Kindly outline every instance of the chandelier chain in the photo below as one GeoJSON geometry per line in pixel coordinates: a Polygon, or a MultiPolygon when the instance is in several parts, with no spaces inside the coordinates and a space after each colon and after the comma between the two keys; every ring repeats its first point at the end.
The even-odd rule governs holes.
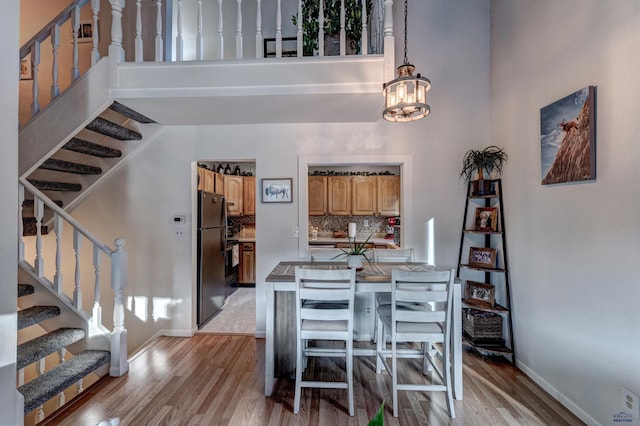
{"type": "Polygon", "coordinates": [[[409,64],[407,55],[408,47],[408,31],[407,27],[408,13],[408,0],[405,0],[404,5],[404,65],[405,65],[409,64]]]}

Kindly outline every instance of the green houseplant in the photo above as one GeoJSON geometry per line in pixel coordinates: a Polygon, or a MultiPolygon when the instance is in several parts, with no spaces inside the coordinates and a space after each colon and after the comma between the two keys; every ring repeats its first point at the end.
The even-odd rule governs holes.
{"type": "MultiPolygon", "coordinates": [[[[331,41],[339,37],[340,31],[340,0],[302,0],[302,9],[303,51],[305,56],[312,56],[318,49],[318,39],[319,27],[318,23],[319,5],[320,1],[324,1],[324,21],[323,25],[325,34],[325,55],[335,55],[339,54],[339,43],[337,52],[328,48],[331,41]]],[[[362,5],[361,0],[345,0],[345,28],[347,43],[347,53],[353,54],[357,53],[361,45],[360,41],[362,33],[362,5]]],[[[297,27],[298,23],[298,16],[296,14],[291,16],[293,24],[297,27]]],[[[371,10],[371,0],[367,0],[367,11],[371,10]]]]}
{"type": "Polygon", "coordinates": [[[361,243],[356,243],[356,237],[348,237],[348,248],[339,248],[343,252],[333,258],[347,257],[348,265],[351,268],[356,268],[356,270],[362,270],[362,259],[366,260],[369,264],[371,263],[367,253],[370,250],[367,246],[370,240],[371,236],[370,234],[365,241],[361,243]]]}
{"type": "Polygon", "coordinates": [[[482,149],[473,149],[466,152],[464,156],[462,169],[460,177],[465,179],[465,183],[471,181],[473,186],[473,195],[490,195],[495,192],[492,187],[491,178],[493,173],[499,177],[501,176],[504,164],[507,160],[508,156],[503,148],[492,145],[482,149]],[[485,171],[489,178],[485,181],[485,171]],[[477,176],[476,180],[471,179],[477,176]]]}

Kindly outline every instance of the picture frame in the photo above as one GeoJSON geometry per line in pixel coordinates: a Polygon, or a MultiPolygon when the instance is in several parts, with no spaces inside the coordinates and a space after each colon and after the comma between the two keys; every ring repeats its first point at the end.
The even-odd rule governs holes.
{"type": "MultiPolygon", "coordinates": [[[[78,43],[93,43],[93,30],[94,32],[93,23],[91,20],[82,20],[79,25],[78,30],[77,39],[78,43]]],[[[73,31],[71,31],[70,38],[70,42],[73,43],[74,39],[73,35],[73,31]]]]}
{"type": "Polygon", "coordinates": [[[262,203],[293,203],[292,190],[292,178],[265,178],[261,180],[261,199],[262,203]]]}
{"type": "MultiPolygon", "coordinates": [[[[282,57],[297,57],[297,37],[282,37],[282,57]]],[[[272,57],[276,57],[276,38],[265,38],[263,41],[263,53],[265,58],[272,57]]]]}
{"type": "Polygon", "coordinates": [[[496,265],[496,249],[486,248],[470,247],[469,258],[469,266],[486,269],[495,269],[496,265]]]}
{"type": "Polygon", "coordinates": [[[467,281],[465,303],[472,305],[476,305],[486,307],[495,307],[495,288],[492,284],[473,281],[467,281]]]}
{"type": "Polygon", "coordinates": [[[497,214],[498,214],[497,207],[477,207],[475,214],[475,231],[491,231],[496,232],[498,228],[497,219],[498,219],[497,214]]]}
{"type": "Polygon", "coordinates": [[[596,101],[596,86],[587,86],[556,101],[540,109],[541,178],[541,185],[547,185],[586,181],[594,181],[596,177],[596,101]]]}
{"type": "Polygon", "coordinates": [[[33,80],[32,69],[30,62],[26,59],[22,59],[20,63],[20,80],[33,80]]]}

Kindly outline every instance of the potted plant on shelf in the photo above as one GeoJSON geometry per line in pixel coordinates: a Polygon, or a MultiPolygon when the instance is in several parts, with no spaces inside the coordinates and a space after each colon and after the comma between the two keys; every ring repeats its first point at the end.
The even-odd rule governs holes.
{"type": "Polygon", "coordinates": [[[504,164],[508,158],[507,153],[503,149],[493,145],[480,150],[476,149],[467,151],[464,156],[462,169],[460,177],[465,179],[465,183],[471,181],[473,186],[472,195],[491,195],[495,194],[491,178],[494,171],[497,178],[501,176],[504,164]],[[488,179],[484,179],[486,171],[488,179]],[[471,179],[477,176],[476,180],[471,179]]]}
{"type": "MultiPolygon", "coordinates": [[[[319,7],[319,0],[302,0],[302,9],[303,51],[305,56],[311,56],[318,51],[318,37],[319,27],[318,23],[319,7]]],[[[324,0],[324,6],[324,30],[325,38],[324,42],[325,50],[325,56],[339,55],[340,13],[341,0],[324,0]]],[[[345,0],[345,28],[347,44],[346,48],[347,54],[356,54],[361,46],[362,26],[362,5],[361,0],[345,0]]],[[[292,22],[297,29],[298,21],[297,13],[292,16],[292,22]]],[[[367,0],[367,11],[371,11],[371,0],[367,0]]]]}

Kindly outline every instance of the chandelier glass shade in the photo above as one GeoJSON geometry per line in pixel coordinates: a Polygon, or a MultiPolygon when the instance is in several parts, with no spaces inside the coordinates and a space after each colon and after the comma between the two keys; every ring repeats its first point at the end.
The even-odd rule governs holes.
{"type": "Polygon", "coordinates": [[[385,107],[383,113],[383,118],[388,121],[395,122],[405,122],[418,120],[430,114],[430,107],[426,102],[427,93],[431,87],[430,80],[418,74],[414,77],[415,66],[409,63],[407,57],[407,0],[405,0],[404,19],[404,63],[397,68],[398,78],[388,82],[383,85],[383,94],[385,98],[385,107]]]}

